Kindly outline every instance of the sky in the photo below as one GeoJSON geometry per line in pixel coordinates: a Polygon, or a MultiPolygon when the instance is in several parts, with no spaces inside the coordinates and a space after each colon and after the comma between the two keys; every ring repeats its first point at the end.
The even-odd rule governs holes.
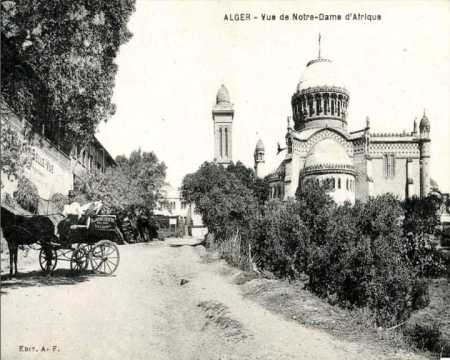
{"type": "Polygon", "coordinates": [[[196,171],[202,163],[213,159],[213,122],[211,113],[217,91],[222,83],[228,88],[235,111],[233,127],[233,159],[253,168],[253,151],[259,137],[265,143],[267,164],[272,164],[275,159],[277,143],[284,144],[287,116],[292,115],[290,100],[308,61],[317,57],[320,32],[322,57],[330,58],[338,65],[350,95],[347,121],[349,132],[363,127],[368,115],[372,132],[392,132],[411,131],[415,117],[419,123],[425,109],[431,124],[431,176],[443,191],[450,192],[450,125],[450,1],[394,1],[350,2],[270,1],[256,2],[202,1],[170,2],[137,0],[136,9],[128,25],[134,37],[122,47],[116,60],[118,70],[113,98],[118,110],[114,116],[99,126],[98,137],[113,156],[129,153],[134,150],[153,151],[167,166],[167,180],[175,187],[180,185],[184,174],[196,171]],[[300,15],[309,14],[341,15],[341,20],[292,20],[293,13],[300,15]],[[382,18],[378,20],[346,20],[346,15],[360,13],[382,18]],[[250,14],[251,21],[225,21],[225,15],[250,14]],[[275,15],[275,21],[262,20],[262,14],[275,15]],[[280,20],[282,14],[289,15],[290,20],[280,20]]]}

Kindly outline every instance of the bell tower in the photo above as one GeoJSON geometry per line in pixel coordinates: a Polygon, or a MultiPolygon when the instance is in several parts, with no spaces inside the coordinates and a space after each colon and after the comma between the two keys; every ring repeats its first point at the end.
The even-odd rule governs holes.
{"type": "Polygon", "coordinates": [[[227,166],[232,160],[232,129],[234,114],[233,104],[230,101],[230,97],[227,88],[222,84],[216,95],[216,102],[212,110],[212,116],[214,123],[214,161],[225,166],[227,166]]]}

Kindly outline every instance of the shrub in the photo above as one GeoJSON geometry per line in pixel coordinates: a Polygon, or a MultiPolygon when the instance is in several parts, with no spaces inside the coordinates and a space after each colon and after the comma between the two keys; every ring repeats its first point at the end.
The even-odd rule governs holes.
{"type": "Polygon", "coordinates": [[[329,218],[331,213],[336,205],[332,199],[327,193],[325,187],[312,182],[303,189],[299,188],[297,191],[296,195],[298,203],[297,206],[297,213],[301,218],[311,234],[311,242],[320,245],[324,243],[326,235],[329,218]]]}
{"type": "Polygon", "coordinates": [[[265,215],[256,221],[253,227],[253,248],[258,261],[257,265],[263,270],[267,270],[282,278],[294,279],[296,275],[305,270],[309,239],[309,232],[302,220],[298,214],[298,204],[291,200],[284,204],[277,201],[270,203],[265,210],[265,215]]]}
{"type": "Polygon", "coordinates": [[[235,234],[219,242],[212,242],[212,250],[217,252],[221,258],[222,258],[230,264],[243,270],[248,271],[252,269],[248,250],[248,246],[249,242],[245,240],[245,237],[242,237],[238,231],[235,234]]]}
{"type": "MultiPolygon", "coordinates": [[[[310,251],[311,255],[308,261],[307,273],[309,276],[309,288],[321,296],[328,296],[340,293],[341,294],[345,293],[341,288],[347,284],[353,283],[350,279],[351,275],[349,271],[348,261],[351,261],[349,251],[357,242],[357,231],[351,207],[348,204],[344,206],[335,208],[329,215],[324,233],[324,240],[319,240],[320,244],[314,243],[311,247],[310,251]]],[[[345,303],[347,299],[341,299],[345,303]]]]}
{"type": "Polygon", "coordinates": [[[408,258],[411,263],[416,269],[420,277],[431,277],[433,278],[438,277],[444,274],[446,269],[445,262],[442,253],[437,250],[436,245],[433,240],[433,236],[425,233],[417,234],[409,233],[404,239],[405,250],[408,258]]]}
{"type": "Polygon", "coordinates": [[[417,273],[408,260],[405,254],[400,220],[402,212],[399,201],[389,194],[370,199],[366,204],[356,203],[353,207],[348,204],[332,208],[328,213],[323,239],[312,244],[308,261],[309,288],[321,297],[336,298],[341,305],[362,307],[367,306],[375,313],[378,325],[387,326],[394,325],[408,318],[413,309],[425,306],[428,294],[428,288],[416,280],[417,273]]]}
{"type": "Polygon", "coordinates": [[[424,278],[416,279],[413,285],[411,296],[412,304],[412,310],[418,310],[424,308],[429,305],[430,301],[429,288],[429,280],[424,278]]]}
{"type": "Polygon", "coordinates": [[[442,201],[433,194],[425,198],[420,198],[414,197],[410,199],[406,199],[402,204],[405,215],[403,223],[403,233],[405,236],[405,246],[408,259],[422,277],[437,277],[442,275],[445,271],[445,267],[444,260],[441,253],[437,250],[434,241],[434,235],[440,222],[439,217],[439,211],[442,201]]]}
{"type": "Polygon", "coordinates": [[[407,326],[404,331],[404,335],[417,347],[422,350],[428,350],[434,353],[439,354],[445,355],[450,353],[450,341],[443,339],[439,324],[436,322],[429,324],[422,324],[416,323],[411,326],[407,326]]]}
{"type": "Polygon", "coordinates": [[[442,201],[434,195],[430,195],[424,198],[413,197],[405,200],[402,203],[402,208],[404,209],[405,215],[403,223],[403,230],[405,235],[411,233],[415,235],[422,234],[433,234],[440,221],[438,212],[442,201]]]}
{"type": "Polygon", "coordinates": [[[412,310],[412,291],[415,278],[413,270],[406,262],[398,261],[397,256],[394,254],[385,259],[384,264],[375,269],[375,275],[369,286],[368,293],[368,304],[370,309],[376,314],[377,324],[380,326],[390,327],[402,322],[410,317],[412,310]]]}

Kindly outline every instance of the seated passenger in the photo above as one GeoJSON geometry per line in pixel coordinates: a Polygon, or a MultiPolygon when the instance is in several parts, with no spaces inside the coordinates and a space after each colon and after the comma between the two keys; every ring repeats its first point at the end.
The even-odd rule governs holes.
{"type": "Polygon", "coordinates": [[[96,216],[99,214],[103,206],[102,202],[98,201],[94,202],[91,202],[84,205],[80,207],[81,213],[81,219],[79,220],[79,224],[76,228],[84,227],[89,228],[90,224],[91,217],[96,216]]]}
{"type": "Polygon", "coordinates": [[[57,230],[59,237],[60,241],[60,245],[62,245],[65,247],[71,247],[70,241],[68,237],[69,232],[72,226],[77,225],[81,218],[81,208],[79,202],[75,202],[64,206],[63,214],[65,218],[57,224],[57,230]]]}
{"type": "Polygon", "coordinates": [[[72,244],[69,235],[70,230],[85,229],[89,228],[90,224],[90,220],[92,216],[98,215],[101,209],[103,204],[100,202],[94,202],[88,203],[82,206],[76,202],[74,202],[69,205],[64,205],[63,215],[67,217],[57,224],[58,233],[60,241],[60,245],[66,248],[70,248],[72,244]]]}

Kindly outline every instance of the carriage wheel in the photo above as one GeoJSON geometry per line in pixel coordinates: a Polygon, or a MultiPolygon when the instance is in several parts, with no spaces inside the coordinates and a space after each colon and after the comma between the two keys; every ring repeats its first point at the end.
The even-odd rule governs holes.
{"type": "Polygon", "coordinates": [[[112,275],[116,270],[119,264],[120,258],[119,251],[116,245],[112,241],[108,240],[102,240],[94,245],[89,253],[90,257],[92,270],[94,270],[97,274],[106,275],[112,275]]]}
{"type": "Polygon", "coordinates": [[[39,263],[41,268],[43,272],[48,273],[52,272],[56,267],[57,263],[57,258],[58,258],[56,249],[52,248],[44,248],[46,247],[40,249],[39,256],[39,263]]]}
{"type": "Polygon", "coordinates": [[[89,258],[88,253],[84,248],[81,247],[73,251],[70,262],[70,267],[71,271],[78,272],[86,270],[88,266],[89,262],[89,258]]]}

